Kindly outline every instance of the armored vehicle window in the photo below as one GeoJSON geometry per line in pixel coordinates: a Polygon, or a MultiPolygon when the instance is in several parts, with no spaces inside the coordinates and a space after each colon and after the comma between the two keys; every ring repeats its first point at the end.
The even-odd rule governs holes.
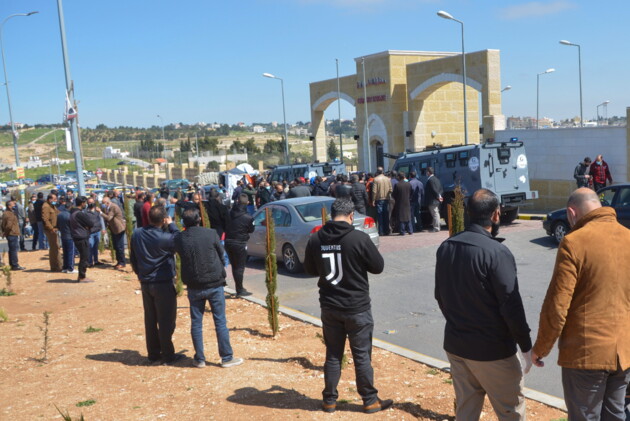
{"type": "Polygon", "coordinates": [[[425,176],[426,176],[426,169],[428,168],[429,164],[429,162],[421,162],[419,165],[419,171],[420,175],[425,176]]]}
{"type": "Polygon", "coordinates": [[[447,153],[445,156],[446,167],[449,168],[454,168],[455,166],[456,161],[455,160],[455,153],[447,153]]]}
{"type": "Polygon", "coordinates": [[[333,170],[333,169],[331,165],[325,165],[322,167],[323,173],[326,177],[327,176],[331,175],[333,170]]]}
{"type": "Polygon", "coordinates": [[[498,151],[498,158],[500,163],[503,164],[507,164],[509,163],[510,155],[510,149],[508,148],[499,148],[498,151]]]}
{"type": "Polygon", "coordinates": [[[469,152],[467,151],[462,151],[458,153],[458,155],[460,166],[464,166],[464,167],[468,165],[469,156],[469,152]]]}
{"type": "Polygon", "coordinates": [[[404,172],[407,175],[409,172],[409,165],[402,165],[397,168],[396,171],[400,172],[404,172]]]}

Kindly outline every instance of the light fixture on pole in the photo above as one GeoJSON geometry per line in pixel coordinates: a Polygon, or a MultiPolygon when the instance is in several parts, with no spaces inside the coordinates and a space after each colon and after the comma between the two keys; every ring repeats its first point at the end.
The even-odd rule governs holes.
{"type": "Polygon", "coordinates": [[[512,89],[512,86],[510,85],[508,85],[502,89],[501,92],[507,91],[512,89]]]}
{"type": "Polygon", "coordinates": [[[451,15],[444,11],[438,11],[437,14],[440,17],[448,20],[452,20],[461,24],[462,51],[462,61],[463,83],[463,91],[464,113],[464,126],[465,144],[468,145],[468,125],[467,112],[466,89],[467,85],[466,64],[465,54],[464,37],[464,23],[461,21],[456,19],[451,15]]]}
{"type": "Polygon", "coordinates": [[[566,40],[560,40],[559,43],[566,46],[574,46],[578,48],[578,56],[579,78],[579,84],[580,106],[580,126],[583,127],[584,120],[583,117],[583,110],[582,89],[582,85],[581,62],[581,46],[566,40]]]}
{"type": "Polygon", "coordinates": [[[284,94],[283,79],[272,74],[268,73],[263,73],[263,76],[269,78],[280,80],[281,84],[282,97],[283,111],[285,139],[285,164],[289,165],[289,154],[288,133],[286,120],[285,101],[284,94]]]}
{"type": "MultiPolygon", "coordinates": [[[[67,116],[68,122],[70,126],[70,132],[72,147],[77,175],[79,195],[86,196],[85,181],[83,175],[83,163],[81,151],[81,146],[78,128],[78,118],[75,111],[74,117],[67,116]]],[[[60,31],[62,47],[62,54],[64,63],[66,88],[68,106],[75,107],[74,90],[74,84],[71,76],[69,60],[67,50],[64,15],[63,11],[62,0],[57,0],[60,31]]]]}
{"type": "Polygon", "coordinates": [[[367,148],[367,155],[368,161],[367,172],[372,172],[371,165],[371,149],[370,142],[369,121],[368,110],[367,87],[366,81],[365,62],[365,58],[361,59],[362,66],[363,80],[364,102],[365,119],[366,129],[366,137],[364,140],[364,147],[367,148]]]}
{"type": "Polygon", "coordinates": [[[606,114],[605,119],[607,116],[607,104],[611,103],[610,102],[610,100],[607,100],[602,103],[598,105],[597,106],[597,121],[599,126],[599,121],[600,117],[599,112],[599,107],[602,106],[604,107],[605,113],[606,114]]]}
{"type": "Polygon", "coordinates": [[[2,58],[6,91],[7,95],[8,107],[9,114],[12,133],[14,150],[16,163],[16,167],[20,167],[20,163],[18,149],[18,141],[19,135],[15,127],[15,126],[12,114],[12,109],[10,96],[9,83],[7,73],[5,57],[2,34],[4,25],[8,20],[14,17],[22,16],[27,17],[38,13],[38,11],[34,11],[26,13],[21,13],[13,14],[4,19],[0,25],[0,47],[2,58]]]}
{"type": "Polygon", "coordinates": [[[342,132],[341,115],[340,81],[339,78],[339,60],[335,58],[336,62],[337,83],[338,115],[339,131],[340,153],[340,159],[342,163],[344,161],[343,150],[342,132]]]}
{"type": "Polygon", "coordinates": [[[550,68],[543,72],[537,74],[537,85],[536,106],[536,128],[539,129],[539,81],[540,75],[542,75],[550,73],[555,72],[555,68],[550,68]]]}

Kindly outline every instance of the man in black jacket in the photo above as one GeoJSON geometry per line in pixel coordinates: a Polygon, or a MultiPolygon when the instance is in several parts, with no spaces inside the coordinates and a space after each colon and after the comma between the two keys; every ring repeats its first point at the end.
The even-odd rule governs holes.
{"type": "Polygon", "coordinates": [[[198,209],[191,208],[184,211],[182,220],[186,229],[175,237],[175,249],[181,260],[181,274],[183,283],[187,285],[187,292],[190,305],[191,325],[191,334],[195,351],[193,362],[194,367],[202,368],[206,366],[203,341],[203,319],[206,301],[210,304],[214,321],[219,353],[222,367],[226,368],[242,364],[243,358],[234,358],[230,343],[225,312],[225,306],[224,285],[225,287],[224,251],[218,236],[215,230],[200,227],[201,217],[198,209]]]}
{"type": "Polygon", "coordinates": [[[360,182],[359,177],[356,173],[351,176],[351,195],[356,211],[366,216],[366,209],[369,201],[365,185],[364,183],[360,182]]]}
{"type": "Polygon", "coordinates": [[[211,188],[208,201],[204,202],[210,223],[210,227],[216,231],[221,240],[229,222],[229,215],[227,207],[221,201],[218,191],[214,188],[211,188]]]}
{"type": "Polygon", "coordinates": [[[354,359],[357,389],[363,400],[365,413],[371,413],[386,409],[392,405],[392,400],[379,400],[377,390],[374,386],[373,371],[371,363],[372,337],[374,324],[372,316],[369,292],[368,273],[380,274],[384,268],[384,261],[381,255],[367,234],[353,229],[354,204],[347,198],[334,201],[331,208],[332,221],[327,222],[315,235],[311,236],[306,248],[304,267],[307,273],[320,277],[318,281],[324,341],[326,346],[326,358],[324,368],[325,387],[323,391],[323,402],[322,409],[326,412],[335,412],[338,395],[337,387],[341,373],[341,365],[347,336],[348,337],[354,359]]]}
{"type": "Polygon", "coordinates": [[[71,236],[75,247],[79,253],[79,267],[78,282],[91,282],[86,277],[86,273],[88,265],[88,260],[90,251],[89,242],[92,229],[96,226],[100,226],[100,209],[97,207],[96,212],[86,212],[87,200],[84,196],[80,196],[75,199],[76,207],[72,208],[70,215],[69,222],[71,232],[71,236]]]}
{"type": "Polygon", "coordinates": [[[440,232],[440,206],[443,201],[443,188],[441,182],[434,174],[434,170],[432,167],[428,167],[425,172],[428,176],[426,188],[426,196],[427,204],[430,214],[432,217],[432,232],[440,232]]]}
{"type": "Polygon", "coordinates": [[[226,230],[225,248],[232,268],[232,272],[238,297],[248,296],[252,294],[243,287],[243,276],[247,258],[247,242],[249,239],[249,234],[254,231],[253,218],[247,211],[248,198],[246,194],[241,194],[230,212],[230,217],[231,221],[226,230]]]}
{"type": "Polygon", "coordinates": [[[166,364],[172,364],[182,358],[183,354],[175,354],[172,338],[176,323],[177,298],[174,283],[175,273],[174,240],[178,230],[176,226],[168,216],[165,208],[161,206],[153,206],[149,212],[149,225],[141,228],[136,228],[132,236],[130,261],[134,272],[138,275],[141,285],[144,313],[146,345],[149,363],[157,363],[160,359],[166,364]],[[164,226],[169,227],[165,231],[164,226]]]}
{"type": "Polygon", "coordinates": [[[523,378],[532,366],[530,329],[527,323],[518,285],[515,260],[508,248],[501,244],[502,240],[492,237],[493,226],[498,226],[500,215],[500,202],[495,193],[482,188],[473,194],[468,203],[468,210],[471,224],[468,229],[446,240],[438,249],[435,273],[435,297],[446,320],[444,339],[444,347],[451,365],[451,371],[456,397],[456,419],[475,420],[479,418],[486,392],[499,419],[506,420],[519,420],[525,418],[525,399],[523,395],[523,378]],[[518,344],[526,364],[522,367],[516,353],[518,344]]]}

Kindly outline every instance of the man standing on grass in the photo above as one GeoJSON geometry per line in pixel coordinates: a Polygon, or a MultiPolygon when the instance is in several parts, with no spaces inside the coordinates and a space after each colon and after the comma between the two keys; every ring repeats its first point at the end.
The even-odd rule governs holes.
{"type": "Polygon", "coordinates": [[[541,359],[549,354],[557,338],[559,350],[558,363],[562,368],[562,382],[569,420],[626,420],[624,413],[624,399],[630,379],[630,231],[618,222],[614,207],[602,206],[597,194],[589,188],[579,188],[572,193],[567,204],[567,216],[572,229],[564,238],[559,246],[552,278],[541,309],[538,336],[532,352],[532,358],[537,366],[543,366],[541,359]]]}
{"type": "Polygon", "coordinates": [[[191,325],[191,334],[195,351],[193,362],[194,367],[202,368],[206,366],[203,339],[203,318],[207,301],[210,305],[214,321],[219,353],[222,367],[227,368],[243,364],[243,359],[234,357],[230,342],[225,311],[225,297],[224,293],[225,279],[224,251],[219,238],[215,230],[201,227],[201,217],[198,209],[192,208],[184,211],[182,220],[186,229],[175,237],[175,249],[181,260],[181,270],[182,282],[186,285],[190,305],[191,325]]]}
{"type": "Polygon", "coordinates": [[[131,241],[131,264],[140,281],[143,301],[146,344],[149,363],[156,363],[161,360],[166,365],[172,364],[183,358],[183,354],[175,354],[172,338],[175,329],[177,309],[177,296],[174,284],[175,274],[175,236],[179,232],[176,226],[168,216],[164,207],[156,206],[150,209],[148,217],[150,225],[135,229],[131,241]]]}
{"type": "Polygon", "coordinates": [[[388,408],[393,404],[393,400],[382,400],[378,398],[378,391],[374,386],[374,376],[371,361],[373,322],[369,292],[368,273],[379,274],[384,270],[384,260],[376,247],[366,233],[356,230],[353,225],[354,215],[354,203],[348,198],[341,198],[334,201],[331,207],[332,221],[328,221],[317,233],[311,236],[307,245],[304,266],[307,273],[318,276],[322,326],[326,352],[324,369],[323,412],[335,412],[338,395],[337,387],[341,374],[341,365],[347,336],[349,340],[354,361],[357,390],[363,401],[363,409],[365,413],[374,413],[388,408]]]}
{"type": "Polygon", "coordinates": [[[527,323],[518,285],[515,259],[509,249],[501,244],[502,239],[494,238],[491,233],[493,226],[498,226],[500,217],[500,202],[495,193],[485,189],[474,191],[468,202],[470,226],[465,230],[443,242],[438,250],[435,272],[435,297],[446,320],[444,335],[444,348],[450,363],[456,399],[456,420],[479,420],[486,393],[500,421],[525,419],[524,375],[529,371],[532,365],[530,330],[527,323]],[[525,364],[523,368],[516,354],[518,345],[523,353],[525,364]]]}
{"type": "Polygon", "coordinates": [[[2,236],[6,238],[7,240],[9,252],[9,264],[12,271],[26,269],[18,264],[18,259],[19,241],[20,231],[18,219],[15,213],[16,203],[14,200],[9,200],[6,204],[6,209],[2,217],[1,227],[2,236]]]}
{"type": "MultiPolygon", "coordinates": [[[[92,282],[86,277],[90,248],[89,244],[90,238],[90,234],[94,226],[100,225],[101,219],[97,213],[85,212],[87,204],[87,200],[84,196],[80,196],[75,199],[76,206],[70,210],[70,226],[72,239],[75,247],[79,254],[79,266],[78,282],[92,282]]],[[[69,271],[66,273],[75,273],[69,271]]],[[[71,258],[74,259],[74,254],[71,258]]]]}

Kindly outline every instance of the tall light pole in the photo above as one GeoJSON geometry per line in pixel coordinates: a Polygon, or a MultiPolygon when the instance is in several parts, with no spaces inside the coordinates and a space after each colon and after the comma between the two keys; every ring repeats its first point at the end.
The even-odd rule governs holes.
{"type": "MultiPolygon", "coordinates": [[[[73,151],[77,173],[77,179],[78,183],[79,195],[85,196],[86,192],[85,187],[85,181],[83,175],[83,163],[81,153],[81,148],[78,127],[78,116],[74,118],[69,119],[70,131],[73,151]]],[[[57,0],[59,21],[62,47],[62,52],[64,64],[66,85],[68,100],[72,106],[75,106],[74,95],[74,85],[71,77],[69,61],[67,49],[64,18],[62,0],[57,0]]]]}
{"type": "Polygon", "coordinates": [[[464,124],[465,144],[468,145],[468,127],[467,110],[466,89],[467,85],[466,64],[465,56],[464,35],[464,23],[461,21],[456,19],[451,15],[444,11],[438,11],[437,14],[440,17],[448,20],[452,20],[461,24],[462,51],[463,90],[464,112],[464,124]]]}
{"type": "Polygon", "coordinates": [[[582,128],[584,123],[583,114],[583,110],[582,89],[582,85],[581,62],[581,46],[577,44],[570,42],[566,40],[560,40],[559,43],[563,45],[570,46],[574,46],[578,48],[578,55],[579,77],[579,84],[580,106],[580,125],[582,128]]]}
{"type": "MultiPolygon", "coordinates": [[[[165,143],[165,139],[164,124],[164,120],[162,116],[158,114],[157,117],[161,120],[162,138],[163,152],[165,149],[164,145],[165,143]]],[[[159,152],[159,146],[158,148],[158,154],[159,152]]]]}
{"type": "Polygon", "coordinates": [[[339,137],[340,147],[340,158],[342,163],[344,161],[343,152],[342,130],[341,117],[340,87],[339,70],[339,62],[337,58],[336,60],[337,86],[338,108],[339,137]]]}
{"type": "Polygon", "coordinates": [[[364,102],[365,121],[366,127],[366,139],[364,139],[364,144],[367,149],[368,164],[367,171],[368,173],[372,171],[371,166],[371,153],[370,138],[368,114],[368,109],[367,86],[366,82],[365,61],[364,56],[361,60],[362,66],[363,80],[364,102]]]}
{"type": "Polygon", "coordinates": [[[606,111],[607,109],[607,104],[610,103],[610,100],[607,100],[602,103],[598,105],[597,106],[597,121],[599,126],[599,116],[600,118],[599,111],[599,107],[602,106],[603,106],[606,111]]]}
{"type": "Polygon", "coordinates": [[[285,138],[285,164],[289,165],[289,155],[288,132],[286,118],[285,103],[283,79],[272,74],[268,73],[263,73],[263,76],[269,78],[280,80],[281,84],[282,97],[283,111],[284,126],[285,138]]]}
{"type": "Polygon", "coordinates": [[[16,163],[16,167],[20,167],[20,163],[18,149],[18,141],[19,135],[15,127],[13,118],[12,113],[12,109],[10,96],[9,83],[7,73],[5,57],[2,34],[3,28],[5,23],[10,19],[14,17],[23,16],[27,17],[38,13],[38,11],[34,11],[26,13],[21,13],[13,14],[4,19],[0,25],[0,47],[2,58],[6,91],[7,95],[9,115],[12,133],[14,150],[16,163]]]}
{"type": "Polygon", "coordinates": [[[555,69],[551,68],[543,72],[537,74],[537,85],[536,106],[536,125],[537,131],[540,127],[539,126],[539,81],[540,75],[551,73],[555,71],[555,69]]]}

